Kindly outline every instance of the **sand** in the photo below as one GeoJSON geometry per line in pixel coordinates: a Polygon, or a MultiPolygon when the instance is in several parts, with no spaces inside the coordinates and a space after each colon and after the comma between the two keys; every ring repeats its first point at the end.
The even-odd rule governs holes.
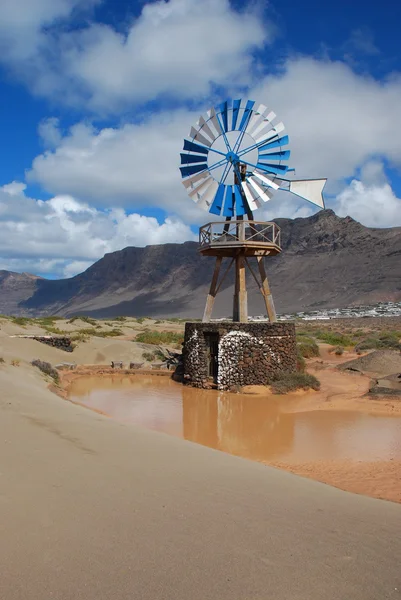
{"type": "Polygon", "coordinates": [[[50,392],[42,375],[22,361],[19,367],[0,366],[0,565],[0,598],[7,600],[127,600],[213,600],[276,599],[321,600],[396,598],[400,588],[401,506],[352,494],[266,466],[148,430],[121,424],[59,398],[50,392]]]}

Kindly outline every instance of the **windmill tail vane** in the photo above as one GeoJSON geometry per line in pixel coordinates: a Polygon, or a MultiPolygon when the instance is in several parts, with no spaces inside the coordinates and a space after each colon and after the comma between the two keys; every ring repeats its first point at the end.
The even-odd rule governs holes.
{"type": "Polygon", "coordinates": [[[227,101],[201,115],[195,126],[191,127],[190,134],[184,141],[180,170],[184,185],[190,197],[202,208],[210,213],[230,219],[236,217],[251,216],[253,211],[272,198],[276,191],[284,190],[304,199],[324,209],[323,189],[327,179],[309,179],[299,180],[286,177],[292,170],[288,165],[290,155],[288,135],[283,135],[285,128],[282,122],[275,123],[277,115],[262,103],[256,107],[253,100],[227,100],[227,101]]]}

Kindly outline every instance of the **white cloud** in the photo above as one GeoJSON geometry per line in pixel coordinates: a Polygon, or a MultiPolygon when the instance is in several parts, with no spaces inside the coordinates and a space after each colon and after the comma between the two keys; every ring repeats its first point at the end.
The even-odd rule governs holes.
{"type": "Polygon", "coordinates": [[[367,184],[358,180],[352,180],[349,186],[345,189],[337,196],[334,208],[338,215],[344,217],[348,215],[367,226],[374,227],[393,227],[397,225],[401,225],[401,199],[397,198],[391,187],[388,183],[374,184],[367,184]]]}
{"type": "Polygon", "coordinates": [[[298,176],[328,177],[336,180],[351,177],[356,169],[375,156],[385,157],[397,167],[401,167],[401,141],[396,124],[401,122],[401,75],[397,75],[384,82],[377,81],[372,78],[356,74],[344,63],[318,60],[303,57],[288,61],[282,71],[278,75],[266,77],[260,85],[253,89],[251,95],[266,100],[284,122],[288,131],[292,153],[291,164],[296,167],[298,176]]]}
{"type": "Polygon", "coordinates": [[[0,39],[7,50],[2,57],[3,62],[11,64],[18,76],[24,78],[35,93],[49,97],[63,103],[78,104],[97,111],[113,111],[125,106],[148,101],[162,95],[181,101],[208,96],[215,85],[246,85],[252,81],[252,51],[270,41],[273,36],[272,29],[263,22],[260,12],[245,5],[240,13],[233,9],[229,0],[158,0],[144,4],[141,14],[123,31],[101,23],[91,23],[65,31],[57,26],[59,19],[68,17],[74,8],[92,5],[98,0],[6,0],[7,8],[0,8],[0,20],[4,18],[4,26],[0,28],[0,39]],[[54,25],[47,30],[44,25],[54,25]]]}
{"type": "MultiPolygon", "coordinates": [[[[182,185],[179,167],[183,138],[199,114],[181,110],[167,114],[152,116],[145,122],[138,124],[126,124],[118,128],[106,128],[98,130],[92,126],[82,123],[76,124],[63,138],[55,126],[54,120],[49,124],[53,139],[60,137],[61,141],[57,147],[48,150],[33,161],[32,168],[27,174],[27,180],[37,182],[52,194],[68,194],[102,206],[129,206],[130,209],[152,205],[164,208],[169,213],[179,214],[185,221],[198,222],[204,220],[205,215],[187,195],[182,185]]],[[[41,132],[48,131],[47,124],[42,124],[41,132]]]]}
{"type": "Polygon", "coordinates": [[[141,246],[171,242],[184,242],[195,237],[188,226],[178,219],[170,217],[160,224],[155,218],[136,214],[128,214],[122,209],[115,209],[105,212],[94,208],[69,196],[57,196],[48,201],[35,200],[25,196],[21,185],[20,192],[16,193],[18,183],[0,188],[0,252],[2,268],[13,270],[18,265],[18,270],[29,270],[34,273],[55,273],[59,275],[70,276],[84,269],[105,254],[129,246],[141,246]]]}
{"type": "MultiPolygon", "coordinates": [[[[19,69],[23,68],[23,62],[33,58],[40,50],[49,45],[52,38],[49,32],[45,33],[45,28],[71,16],[75,9],[85,9],[99,2],[101,0],[1,0],[0,7],[0,40],[1,60],[11,64],[19,69]]],[[[28,69],[32,64],[26,64],[28,69]]]]}

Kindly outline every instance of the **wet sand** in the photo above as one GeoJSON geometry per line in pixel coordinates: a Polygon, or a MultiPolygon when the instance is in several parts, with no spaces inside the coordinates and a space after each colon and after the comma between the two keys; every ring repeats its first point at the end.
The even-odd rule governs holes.
{"type": "Polygon", "coordinates": [[[275,396],[260,388],[253,389],[251,395],[227,394],[211,391],[202,391],[177,384],[168,379],[142,375],[76,379],[70,390],[73,400],[125,423],[134,423],[226,452],[261,462],[350,491],[401,503],[401,401],[370,399],[365,396],[369,385],[369,378],[361,375],[344,373],[316,362],[310,364],[310,370],[316,372],[322,384],[320,392],[298,392],[284,396],[275,396]]]}

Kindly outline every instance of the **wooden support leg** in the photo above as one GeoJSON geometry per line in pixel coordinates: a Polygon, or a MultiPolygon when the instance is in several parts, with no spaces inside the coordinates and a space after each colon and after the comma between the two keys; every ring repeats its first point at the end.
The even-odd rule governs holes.
{"type": "Polygon", "coordinates": [[[222,257],[217,257],[214,271],[209,292],[207,299],[203,317],[203,322],[210,322],[213,307],[217,291],[217,284],[220,270],[222,262],[222,257]]]}
{"type": "Polygon", "coordinates": [[[240,254],[236,257],[236,272],[235,281],[234,300],[233,321],[240,322],[248,322],[247,295],[246,289],[245,268],[245,260],[244,255],[240,254]]]}
{"type": "Polygon", "coordinates": [[[267,312],[270,322],[276,322],[277,320],[273,299],[270,289],[266,273],[264,264],[263,257],[257,257],[259,271],[261,278],[262,286],[261,290],[263,294],[266,306],[267,312]]]}

